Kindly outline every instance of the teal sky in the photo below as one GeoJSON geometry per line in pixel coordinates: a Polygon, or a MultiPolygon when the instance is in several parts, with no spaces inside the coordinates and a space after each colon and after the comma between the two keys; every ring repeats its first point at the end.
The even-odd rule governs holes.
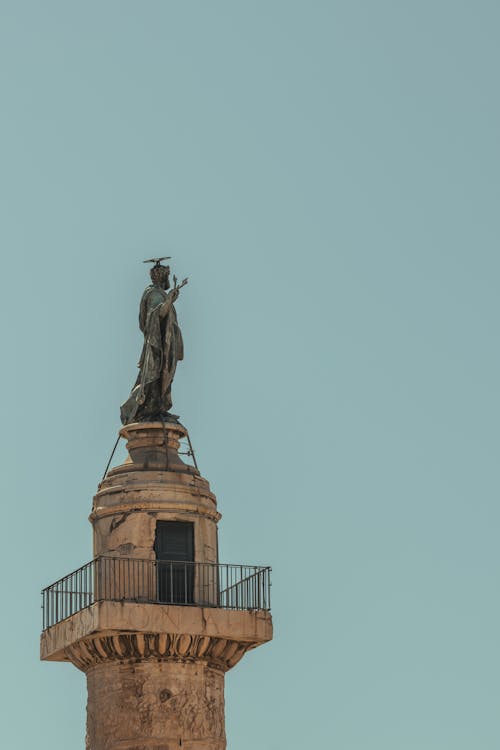
{"type": "Polygon", "coordinates": [[[90,506],[119,427],[119,404],[129,394],[142,341],[136,324],[139,298],[147,279],[141,259],[167,253],[179,278],[191,277],[177,306],[187,354],[174,382],[174,407],[191,434],[200,467],[218,496],[222,562],[273,565],[274,642],[250,654],[227,678],[228,750],[499,750],[500,654],[498,454],[500,361],[498,341],[500,110],[498,91],[500,5],[492,0],[361,0],[61,1],[0,0],[0,154],[3,464],[1,745],[9,750],[65,750],[84,746],[85,681],[72,666],[38,663],[40,589],[91,558],[90,506]]]}

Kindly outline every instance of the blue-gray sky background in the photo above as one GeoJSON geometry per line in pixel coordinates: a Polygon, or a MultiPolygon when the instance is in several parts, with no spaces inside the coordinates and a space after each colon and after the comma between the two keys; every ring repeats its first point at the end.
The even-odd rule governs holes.
{"type": "Polygon", "coordinates": [[[115,440],[120,402],[129,394],[141,345],[136,308],[147,279],[142,259],[157,254],[173,255],[173,271],[191,279],[177,306],[186,342],[186,357],[174,384],[174,407],[190,430],[201,469],[217,494],[221,512],[221,561],[273,565],[275,641],[251,654],[227,677],[228,750],[302,750],[315,747],[352,750],[497,750],[500,745],[498,495],[499,382],[499,44],[500,5],[489,0],[198,1],[0,1],[0,238],[2,253],[2,614],[1,745],[10,750],[83,748],[86,692],[83,675],[70,666],[38,663],[39,589],[91,558],[90,503],[115,440]]]}

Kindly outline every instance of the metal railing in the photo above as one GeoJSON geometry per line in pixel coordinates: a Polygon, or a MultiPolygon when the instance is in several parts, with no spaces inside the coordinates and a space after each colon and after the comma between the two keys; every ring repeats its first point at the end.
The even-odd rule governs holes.
{"type": "Polygon", "coordinates": [[[43,629],[50,627],[98,601],[117,601],[211,607],[241,610],[270,610],[270,567],[171,561],[147,560],[131,558],[100,556],[46,588],[42,592],[43,629]]]}

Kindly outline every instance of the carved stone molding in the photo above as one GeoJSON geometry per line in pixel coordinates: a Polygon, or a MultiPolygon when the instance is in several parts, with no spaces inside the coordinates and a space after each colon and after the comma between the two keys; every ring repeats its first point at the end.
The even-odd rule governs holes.
{"type": "Polygon", "coordinates": [[[116,633],[82,639],[64,649],[66,657],[77,667],[85,672],[93,666],[106,661],[119,661],[124,662],[149,660],[162,661],[188,661],[201,660],[209,666],[225,672],[237,664],[247,651],[258,644],[243,643],[219,637],[183,634],[151,633],[116,633]]]}

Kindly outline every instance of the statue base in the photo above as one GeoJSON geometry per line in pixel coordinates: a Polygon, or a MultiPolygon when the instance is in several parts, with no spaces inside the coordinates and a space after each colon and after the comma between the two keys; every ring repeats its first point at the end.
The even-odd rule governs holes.
{"type": "MultiPolygon", "coordinates": [[[[142,470],[157,470],[178,472],[199,475],[199,471],[195,467],[185,463],[179,456],[180,440],[188,437],[188,430],[177,421],[163,421],[138,422],[129,424],[121,428],[119,435],[127,440],[127,449],[131,460],[121,466],[111,470],[110,475],[121,471],[142,470]]],[[[178,420],[174,415],[167,415],[172,419],[178,420]]]]}
{"type": "Polygon", "coordinates": [[[142,418],[136,419],[137,423],[154,422],[180,424],[179,419],[179,415],[176,415],[169,412],[160,412],[155,414],[149,415],[142,418]]]}

